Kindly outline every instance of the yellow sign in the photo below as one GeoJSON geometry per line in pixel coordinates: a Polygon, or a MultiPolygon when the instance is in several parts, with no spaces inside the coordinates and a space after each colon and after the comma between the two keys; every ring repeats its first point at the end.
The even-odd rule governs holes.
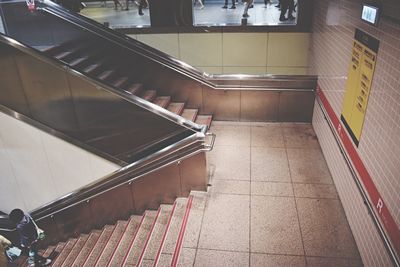
{"type": "Polygon", "coordinates": [[[351,61],[348,76],[342,111],[341,119],[348,131],[354,142],[358,146],[362,131],[369,96],[371,88],[379,44],[378,40],[357,29],[356,28],[355,38],[353,45],[351,61]]]}

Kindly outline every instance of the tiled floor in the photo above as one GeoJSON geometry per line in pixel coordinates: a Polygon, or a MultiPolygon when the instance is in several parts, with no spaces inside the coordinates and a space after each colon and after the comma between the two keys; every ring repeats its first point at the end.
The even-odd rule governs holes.
{"type": "MultiPolygon", "coordinates": [[[[106,7],[102,7],[100,2],[87,2],[87,7],[81,11],[81,14],[102,23],[108,22],[111,28],[142,27],[150,27],[150,20],[149,9],[144,9],[143,11],[144,15],[139,17],[137,7],[132,1],[129,1],[129,11],[121,10],[120,6],[116,11],[112,1],[108,1],[106,7]]],[[[222,3],[209,3],[205,2],[205,6],[202,10],[198,4],[193,9],[193,15],[194,25],[202,26],[233,25],[241,25],[242,16],[244,9],[244,4],[240,0],[236,9],[222,9],[223,1],[219,1],[222,3]]],[[[279,20],[280,12],[275,6],[275,4],[269,4],[265,6],[263,1],[257,0],[254,5],[254,8],[249,9],[248,13],[250,16],[247,20],[247,25],[295,25],[297,20],[280,22],[279,20]]],[[[126,0],[119,0],[125,9],[126,6],[126,0]]],[[[296,17],[296,12],[292,14],[296,17]]]]}
{"type": "Polygon", "coordinates": [[[244,123],[214,122],[210,130],[218,135],[214,150],[208,154],[209,173],[211,185],[207,194],[203,194],[192,209],[190,217],[181,260],[182,266],[341,266],[363,266],[357,248],[314,132],[310,124],[244,123]]]}

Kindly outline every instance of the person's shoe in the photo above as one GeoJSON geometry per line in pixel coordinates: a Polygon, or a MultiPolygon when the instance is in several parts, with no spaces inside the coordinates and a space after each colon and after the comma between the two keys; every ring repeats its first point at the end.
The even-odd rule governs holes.
{"type": "Polygon", "coordinates": [[[234,5],[229,8],[230,9],[236,9],[236,6],[234,5]]]}
{"type": "Polygon", "coordinates": [[[290,17],[289,15],[288,20],[295,20],[295,17],[291,16],[290,17]]]}
{"type": "Polygon", "coordinates": [[[280,21],[287,21],[288,19],[284,17],[280,17],[279,20],[280,21]]]}
{"type": "Polygon", "coordinates": [[[249,8],[253,8],[255,6],[253,4],[249,6],[249,8]]]}
{"type": "Polygon", "coordinates": [[[143,16],[145,14],[142,12],[137,13],[141,16],[143,16]]]}
{"type": "Polygon", "coordinates": [[[221,8],[226,9],[228,8],[227,5],[225,5],[221,8]]]}
{"type": "Polygon", "coordinates": [[[42,266],[47,266],[51,264],[52,260],[50,259],[46,259],[42,262],[41,263],[42,266]]]}
{"type": "Polygon", "coordinates": [[[274,7],[279,8],[280,8],[280,5],[279,4],[274,7]]]}
{"type": "Polygon", "coordinates": [[[204,5],[203,4],[200,8],[200,9],[204,9],[204,5]]]}
{"type": "Polygon", "coordinates": [[[127,11],[130,9],[128,8],[123,9],[126,11],[127,11]]]}
{"type": "Polygon", "coordinates": [[[250,16],[247,14],[243,14],[242,17],[247,18],[250,16]]]}

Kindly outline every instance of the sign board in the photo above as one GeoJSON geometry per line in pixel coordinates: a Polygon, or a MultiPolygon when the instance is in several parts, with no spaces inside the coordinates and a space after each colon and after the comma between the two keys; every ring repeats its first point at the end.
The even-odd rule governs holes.
{"type": "Polygon", "coordinates": [[[373,37],[365,33],[358,29],[356,29],[351,59],[342,110],[341,119],[347,129],[355,144],[358,146],[361,135],[371,88],[379,45],[379,41],[373,37]]]}
{"type": "Polygon", "coordinates": [[[374,25],[377,25],[379,16],[379,8],[377,7],[364,4],[363,7],[361,17],[362,20],[374,25]]]}

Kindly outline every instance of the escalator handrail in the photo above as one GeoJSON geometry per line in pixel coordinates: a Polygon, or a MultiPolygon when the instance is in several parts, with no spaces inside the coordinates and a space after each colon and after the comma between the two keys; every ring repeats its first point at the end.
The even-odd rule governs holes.
{"type": "Polygon", "coordinates": [[[17,49],[31,56],[38,58],[43,61],[56,67],[66,70],[75,75],[78,76],[87,81],[106,90],[111,93],[115,94],[136,105],[171,121],[190,130],[198,132],[207,132],[207,126],[197,124],[155,104],[134,95],[129,92],[118,90],[106,84],[100,82],[95,79],[89,77],[83,73],[69,67],[60,61],[52,58],[37,50],[25,45],[14,39],[1,33],[0,34],[0,41],[17,49]]]}
{"type": "Polygon", "coordinates": [[[317,76],[313,75],[278,75],[268,74],[256,75],[234,74],[210,74],[201,71],[184,62],[136,40],[126,35],[113,30],[93,20],[83,16],[69,11],[49,0],[43,0],[41,3],[46,6],[41,6],[37,8],[58,17],[106,39],[124,47],[149,59],[170,68],[175,71],[193,79],[214,89],[219,89],[223,90],[230,89],[239,89],[248,88],[261,90],[298,91],[315,91],[317,76]],[[241,84],[232,84],[232,81],[239,81],[241,84]],[[247,84],[249,81],[254,82],[250,86],[247,84]],[[255,84],[254,81],[260,81],[259,85],[255,84]],[[290,86],[287,85],[288,82],[292,82],[290,86]]]}

